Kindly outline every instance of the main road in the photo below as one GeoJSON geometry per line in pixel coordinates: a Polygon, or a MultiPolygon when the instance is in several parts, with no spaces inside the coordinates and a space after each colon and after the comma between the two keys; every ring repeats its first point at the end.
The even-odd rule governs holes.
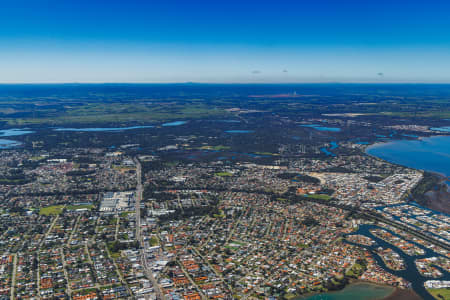
{"type": "Polygon", "coordinates": [[[140,226],[141,218],[141,202],[143,194],[142,177],[142,167],[140,162],[137,157],[133,159],[136,165],[136,175],[137,179],[135,208],[136,212],[136,238],[140,245],[140,250],[141,262],[145,273],[148,278],[152,283],[155,292],[158,299],[164,300],[165,298],[162,292],[160,287],[155,278],[151,269],[148,264],[145,254],[144,243],[141,234],[141,224],[140,226]]]}

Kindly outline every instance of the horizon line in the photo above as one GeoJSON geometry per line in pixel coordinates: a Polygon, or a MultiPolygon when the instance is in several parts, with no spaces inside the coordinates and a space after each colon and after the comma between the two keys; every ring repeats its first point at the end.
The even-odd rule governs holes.
{"type": "Polygon", "coordinates": [[[418,84],[431,85],[435,84],[450,85],[450,80],[448,81],[375,81],[343,81],[320,81],[322,82],[314,81],[290,82],[242,82],[193,82],[189,81],[183,82],[139,82],[141,81],[133,82],[119,82],[121,81],[113,82],[99,82],[95,81],[91,82],[88,81],[84,82],[45,82],[0,82],[0,85],[85,85],[83,84],[90,85],[96,84],[101,85],[127,84],[144,85],[149,85],[153,84],[158,85],[173,85],[177,84],[184,85],[215,85],[213,84],[222,85],[283,85],[306,84],[394,84],[418,84]]]}

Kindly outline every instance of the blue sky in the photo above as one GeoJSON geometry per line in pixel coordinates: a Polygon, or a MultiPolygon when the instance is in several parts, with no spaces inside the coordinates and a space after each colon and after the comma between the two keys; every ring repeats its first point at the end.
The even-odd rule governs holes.
{"type": "Polygon", "coordinates": [[[29,82],[286,82],[450,82],[450,1],[358,0],[277,1],[213,0],[208,1],[96,0],[0,0],[0,83],[29,82]]]}

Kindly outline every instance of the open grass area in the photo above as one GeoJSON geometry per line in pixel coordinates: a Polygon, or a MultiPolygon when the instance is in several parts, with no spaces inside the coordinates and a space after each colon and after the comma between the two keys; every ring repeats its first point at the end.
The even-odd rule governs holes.
{"type": "Polygon", "coordinates": [[[331,196],[324,194],[308,194],[307,197],[310,198],[322,200],[327,200],[331,199],[331,196]]]}
{"type": "Polygon", "coordinates": [[[199,149],[206,150],[210,150],[219,151],[224,150],[228,150],[232,147],[227,146],[219,145],[215,146],[203,146],[199,149]]]}
{"type": "Polygon", "coordinates": [[[71,205],[67,206],[67,209],[70,210],[85,209],[92,210],[94,207],[94,205],[71,205]]]}
{"type": "Polygon", "coordinates": [[[128,217],[129,214],[132,214],[136,212],[134,211],[128,211],[124,212],[121,212],[119,216],[122,218],[124,218],[128,217]]]}
{"type": "Polygon", "coordinates": [[[255,152],[256,155],[260,155],[271,156],[277,156],[280,154],[268,152],[255,152]]]}
{"type": "Polygon", "coordinates": [[[53,215],[57,215],[61,214],[62,211],[64,207],[64,205],[53,205],[55,206],[51,206],[40,208],[39,214],[42,215],[47,215],[45,216],[53,215]]]}
{"type": "Polygon", "coordinates": [[[33,161],[38,161],[46,158],[43,156],[34,156],[29,159],[33,161]]]}
{"type": "Polygon", "coordinates": [[[365,267],[362,265],[358,263],[356,263],[344,274],[347,276],[351,277],[356,278],[364,271],[365,267]]]}
{"type": "Polygon", "coordinates": [[[117,241],[111,241],[113,242],[109,242],[105,245],[107,245],[106,249],[108,253],[112,258],[116,259],[120,257],[121,244],[117,241]]]}
{"type": "Polygon", "coordinates": [[[220,213],[216,214],[213,214],[213,217],[216,218],[224,218],[225,216],[223,210],[220,209],[218,212],[220,213]]]}
{"type": "Polygon", "coordinates": [[[217,176],[222,177],[228,177],[233,175],[232,173],[228,172],[219,172],[214,174],[217,176]]]}
{"type": "Polygon", "coordinates": [[[242,246],[244,246],[246,244],[243,242],[235,240],[231,240],[231,243],[236,244],[242,246]]]}
{"type": "Polygon", "coordinates": [[[159,244],[159,240],[156,236],[152,236],[150,240],[150,246],[158,246],[159,244]]]}
{"type": "Polygon", "coordinates": [[[224,246],[226,248],[234,251],[238,250],[238,247],[235,247],[238,245],[234,246],[233,246],[229,244],[228,244],[224,246]]]}
{"type": "Polygon", "coordinates": [[[440,289],[428,289],[428,291],[435,299],[444,300],[450,299],[450,288],[442,288],[440,289]]]}

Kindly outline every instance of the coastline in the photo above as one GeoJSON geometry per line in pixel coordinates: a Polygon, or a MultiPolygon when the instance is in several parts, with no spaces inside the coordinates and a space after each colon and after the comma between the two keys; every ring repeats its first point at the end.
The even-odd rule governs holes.
{"type": "MultiPolygon", "coordinates": [[[[394,290],[390,294],[382,298],[374,299],[375,300],[424,300],[420,296],[415,293],[413,289],[407,288],[409,289],[403,289],[384,284],[361,280],[357,280],[353,279],[346,285],[341,289],[338,290],[325,292],[326,293],[332,294],[333,293],[337,293],[348,287],[353,285],[364,284],[386,288],[391,288],[394,290]]],[[[305,294],[294,297],[293,300],[304,300],[317,295],[323,294],[324,292],[312,292],[305,294]]],[[[353,300],[359,300],[358,298],[353,300]]]]}
{"type": "MultiPolygon", "coordinates": [[[[449,205],[450,199],[450,177],[441,168],[439,171],[437,170],[426,169],[426,166],[414,167],[394,162],[390,159],[381,158],[369,152],[371,149],[375,149],[383,146],[387,144],[391,144],[402,140],[391,140],[384,142],[377,142],[371,145],[367,145],[363,150],[365,154],[375,159],[387,162],[391,164],[409,168],[424,173],[429,173],[437,177],[439,182],[431,189],[425,192],[424,196],[427,200],[427,204],[423,205],[431,209],[441,212],[445,213],[450,214],[450,209],[449,205]]],[[[438,137],[450,137],[450,135],[431,135],[433,136],[418,137],[415,141],[438,137]]]]}
{"type": "Polygon", "coordinates": [[[435,188],[426,192],[425,196],[428,200],[427,207],[434,210],[445,213],[450,214],[450,209],[449,205],[450,201],[450,178],[440,173],[430,172],[439,178],[439,182],[435,186],[435,188]]]}
{"type": "MultiPolygon", "coordinates": [[[[380,287],[393,289],[391,293],[383,298],[373,299],[376,300],[393,300],[398,299],[389,297],[400,295],[400,296],[405,295],[403,296],[412,295],[418,298],[398,298],[405,300],[409,299],[414,300],[423,300],[411,289],[403,289],[396,287],[390,285],[357,279],[350,279],[348,283],[341,289],[324,292],[311,292],[293,297],[292,300],[305,300],[311,297],[322,294],[326,293],[331,294],[338,293],[347,288],[353,286],[362,284],[380,287]]],[[[358,298],[353,300],[359,300],[358,298]]]]}
{"type": "Polygon", "coordinates": [[[374,148],[379,147],[392,142],[397,141],[395,140],[389,140],[391,141],[379,142],[375,142],[374,144],[366,145],[364,148],[364,154],[365,154],[377,160],[386,162],[390,164],[395,165],[402,167],[413,169],[422,172],[425,170],[413,168],[393,162],[387,160],[367,152],[369,148],[374,148]]]}
{"type": "Polygon", "coordinates": [[[422,300],[422,298],[413,291],[415,290],[409,289],[405,289],[395,288],[393,292],[389,295],[379,300],[422,300]]]}
{"type": "MultiPolygon", "coordinates": [[[[398,165],[424,173],[429,173],[436,177],[438,181],[433,187],[433,188],[425,192],[424,195],[427,199],[427,204],[424,206],[430,209],[445,213],[450,214],[450,209],[448,205],[450,200],[450,174],[446,174],[438,171],[422,168],[413,167],[397,163],[380,157],[373,154],[369,153],[370,149],[375,149],[383,146],[387,144],[393,144],[399,140],[388,140],[390,141],[376,142],[363,148],[363,152],[367,155],[375,159],[387,162],[394,165],[398,165]]],[[[379,300],[418,300],[422,299],[412,288],[406,289],[395,288],[395,290],[388,296],[379,300]]],[[[447,133],[442,135],[420,136],[414,141],[423,142],[427,139],[438,137],[450,137],[447,133]]]]}
{"type": "MultiPolygon", "coordinates": [[[[411,167],[390,161],[369,153],[367,152],[369,148],[374,148],[385,145],[385,144],[392,143],[399,140],[389,140],[391,141],[381,142],[376,142],[372,144],[364,146],[364,153],[369,156],[375,159],[379,160],[384,161],[391,164],[400,166],[415,170],[422,172],[426,172],[431,173],[435,175],[440,178],[440,183],[444,183],[448,181],[450,181],[450,177],[445,174],[441,172],[429,170],[422,169],[411,167]]],[[[441,136],[443,135],[434,135],[436,136],[424,137],[420,137],[415,140],[421,140],[425,138],[429,138],[434,137],[441,136]]],[[[449,186],[449,192],[450,190],[450,184],[449,186]]]]}

